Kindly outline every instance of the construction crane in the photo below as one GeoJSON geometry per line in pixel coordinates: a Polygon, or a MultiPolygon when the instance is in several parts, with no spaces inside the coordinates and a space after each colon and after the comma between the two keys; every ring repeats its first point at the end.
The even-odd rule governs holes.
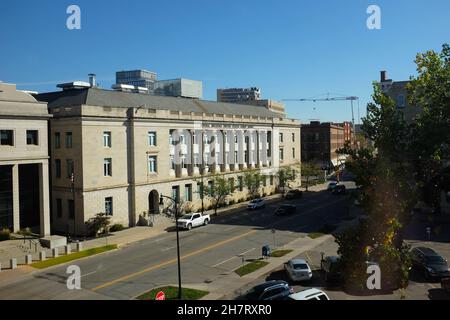
{"type": "Polygon", "coordinates": [[[290,102],[288,101],[301,102],[319,102],[323,101],[327,102],[344,101],[351,101],[352,122],[353,129],[353,133],[355,136],[355,129],[354,108],[354,101],[358,101],[360,97],[352,96],[335,97],[331,97],[330,98],[329,93],[326,98],[311,98],[307,99],[303,98],[299,99],[284,99],[281,101],[290,102]]]}

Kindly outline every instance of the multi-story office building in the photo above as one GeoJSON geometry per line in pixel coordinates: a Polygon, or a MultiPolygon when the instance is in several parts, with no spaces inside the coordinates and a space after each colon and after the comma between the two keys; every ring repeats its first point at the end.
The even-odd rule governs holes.
{"type": "Polygon", "coordinates": [[[408,101],[408,95],[407,86],[410,81],[395,81],[387,78],[387,71],[380,71],[380,85],[382,92],[388,96],[395,101],[397,108],[403,112],[405,121],[409,123],[413,122],[415,118],[421,111],[420,107],[410,105],[408,101]]]}
{"type": "MultiPolygon", "coordinates": [[[[201,202],[198,190],[201,181],[210,186],[214,174],[223,174],[235,190],[229,199],[239,200],[247,196],[243,179],[243,170],[260,169],[268,178],[261,184],[261,193],[272,193],[276,187],[276,171],[279,166],[294,166],[298,169],[301,155],[300,144],[300,122],[257,106],[220,103],[192,99],[156,96],[105,90],[94,88],[72,88],[65,87],[63,91],[41,94],[37,98],[48,103],[50,112],[53,116],[50,127],[53,224],[58,230],[79,233],[84,232],[84,223],[98,213],[103,212],[112,217],[112,223],[120,223],[126,226],[135,226],[143,212],[157,213],[165,207],[159,204],[160,195],[173,196],[192,205],[194,211],[199,211],[201,202]],[[72,175],[74,184],[72,189],[72,175]]],[[[293,185],[300,184],[300,173],[293,185]]]]}
{"type": "Polygon", "coordinates": [[[34,233],[44,236],[50,235],[49,177],[48,172],[48,139],[47,135],[49,114],[46,103],[38,102],[30,94],[16,90],[16,85],[0,83],[0,229],[7,228],[15,232],[28,228],[34,233]]]}
{"type": "Polygon", "coordinates": [[[261,92],[259,88],[254,87],[250,88],[237,88],[217,89],[217,102],[236,103],[246,103],[250,101],[254,101],[261,100],[261,92]]]}
{"type": "Polygon", "coordinates": [[[162,96],[181,97],[185,98],[202,99],[203,95],[203,85],[201,81],[192,80],[188,79],[181,78],[179,79],[166,80],[156,81],[153,94],[155,95],[162,96]]]}
{"type": "Polygon", "coordinates": [[[302,162],[312,162],[317,164],[324,168],[332,168],[340,165],[344,158],[336,153],[336,150],[343,147],[345,143],[344,127],[330,123],[321,123],[317,121],[313,121],[309,124],[302,125],[301,134],[302,162]]]}
{"type": "Polygon", "coordinates": [[[157,75],[155,72],[151,72],[146,70],[132,70],[128,71],[124,71],[116,72],[116,84],[121,85],[130,85],[136,87],[140,87],[147,88],[149,94],[152,94],[154,89],[154,85],[157,80],[157,75]]]}

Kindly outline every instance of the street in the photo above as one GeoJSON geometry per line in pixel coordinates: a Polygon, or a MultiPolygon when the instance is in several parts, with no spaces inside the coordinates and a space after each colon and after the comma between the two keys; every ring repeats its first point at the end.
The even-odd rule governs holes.
{"type": "MultiPolygon", "coordinates": [[[[224,274],[231,272],[243,264],[242,255],[246,261],[261,257],[261,246],[268,244],[273,248],[279,247],[311,232],[317,232],[326,224],[335,224],[346,218],[349,201],[347,197],[332,195],[325,191],[314,193],[308,193],[301,199],[268,204],[266,208],[256,211],[242,210],[214,218],[210,225],[180,233],[182,276],[183,283],[207,283],[224,274]],[[276,218],[273,213],[280,203],[294,203],[297,207],[297,215],[276,218]]],[[[164,235],[135,243],[112,252],[77,261],[73,263],[81,268],[82,276],[81,282],[82,290],[68,290],[66,286],[67,276],[66,271],[67,265],[52,268],[45,271],[39,271],[15,282],[0,286],[0,299],[132,299],[142,293],[155,287],[177,283],[176,246],[175,233],[172,229],[164,235]]]]}

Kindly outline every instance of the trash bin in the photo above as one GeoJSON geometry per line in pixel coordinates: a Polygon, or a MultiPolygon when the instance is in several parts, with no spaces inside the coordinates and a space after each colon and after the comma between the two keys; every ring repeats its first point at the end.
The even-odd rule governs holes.
{"type": "Polygon", "coordinates": [[[268,245],[266,245],[262,247],[262,256],[266,258],[270,256],[271,252],[270,246],[268,245]]]}

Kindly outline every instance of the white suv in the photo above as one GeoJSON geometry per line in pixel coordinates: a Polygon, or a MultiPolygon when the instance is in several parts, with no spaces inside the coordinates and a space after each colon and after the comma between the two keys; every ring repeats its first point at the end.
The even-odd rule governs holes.
{"type": "Polygon", "coordinates": [[[266,204],[264,200],[264,199],[259,198],[251,201],[250,202],[247,207],[248,209],[252,210],[261,209],[259,208],[264,208],[266,204]]]}
{"type": "Polygon", "coordinates": [[[327,294],[321,290],[312,288],[313,289],[308,289],[288,296],[288,300],[330,300],[327,294]]]}

